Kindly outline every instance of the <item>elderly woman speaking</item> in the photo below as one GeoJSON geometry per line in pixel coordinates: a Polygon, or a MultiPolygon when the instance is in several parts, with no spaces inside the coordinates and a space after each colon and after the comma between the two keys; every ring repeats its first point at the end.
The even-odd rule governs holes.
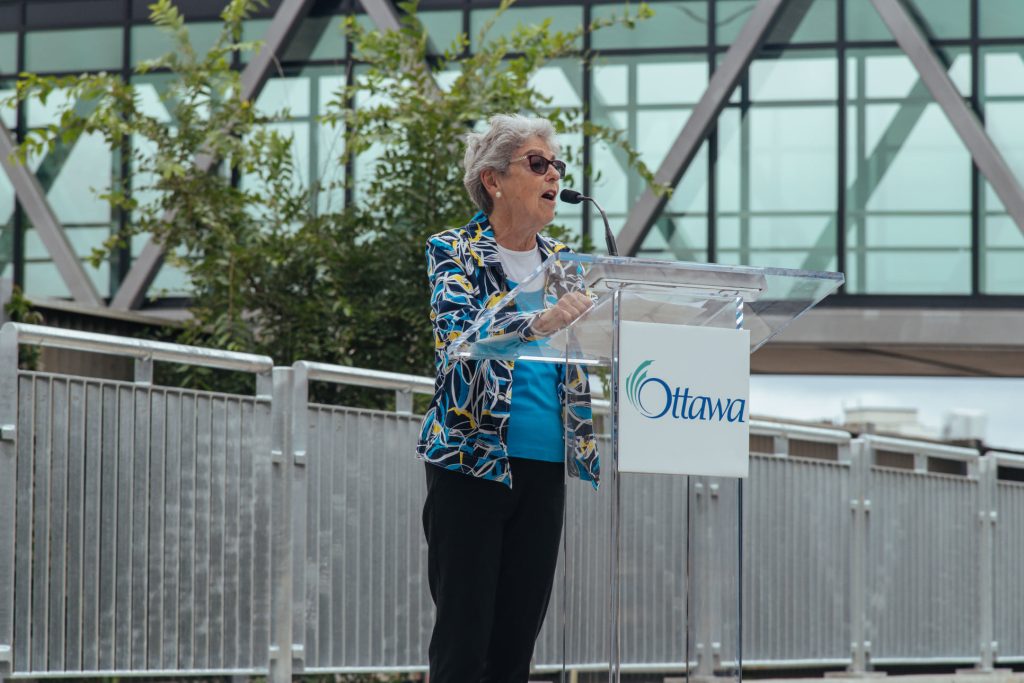
{"type": "MultiPolygon", "coordinates": [[[[550,121],[501,114],[490,119],[489,131],[468,135],[464,183],[479,211],[466,226],[435,234],[428,241],[427,252],[437,371],[434,397],[424,421],[416,452],[426,463],[427,494],[422,517],[428,546],[428,579],[437,614],[429,647],[431,683],[526,682],[533,650],[548,606],[562,529],[565,494],[564,471],[597,485],[599,470],[589,407],[587,376],[582,366],[520,361],[453,359],[446,348],[493,302],[530,275],[548,255],[568,247],[539,233],[552,221],[565,163],[556,158],[559,147],[550,121]]],[[[522,341],[538,340],[568,325],[592,306],[578,279],[554,294],[540,285],[517,296],[517,309],[492,322],[491,333],[517,334],[522,341]],[[545,296],[556,302],[544,310],[545,296]]]]}

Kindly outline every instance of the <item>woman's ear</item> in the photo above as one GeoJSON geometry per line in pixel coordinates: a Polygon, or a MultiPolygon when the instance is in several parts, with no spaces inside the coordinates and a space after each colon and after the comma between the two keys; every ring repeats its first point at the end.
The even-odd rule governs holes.
{"type": "Polygon", "coordinates": [[[481,174],[480,179],[486,191],[493,197],[500,189],[497,178],[497,173],[492,169],[485,169],[481,174]]]}

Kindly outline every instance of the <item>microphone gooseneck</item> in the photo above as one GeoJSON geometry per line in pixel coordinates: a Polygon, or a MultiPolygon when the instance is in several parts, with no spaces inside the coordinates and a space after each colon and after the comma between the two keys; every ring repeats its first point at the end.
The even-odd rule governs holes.
{"type": "Polygon", "coordinates": [[[584,195],[577,191],[566,188],[561,191],[559,198],[564,202],[571,204],[578,204],[584,201],[588,201],[594,204],[600,213],[604,223],[606,243],[608,254],[612,256],[618,256],[618,252],[614,236],[610,228],[606,214],[604,210],[594,198],[584,195]]]}

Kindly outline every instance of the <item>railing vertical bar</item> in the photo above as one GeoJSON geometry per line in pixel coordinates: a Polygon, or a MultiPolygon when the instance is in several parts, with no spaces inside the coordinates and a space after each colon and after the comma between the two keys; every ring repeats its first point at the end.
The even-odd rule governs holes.
{"type": "Polygon", "coordinates": [[[149,428],[148,432],[149,464],[149,487],[146,571],[146,590],[144,595],[148,601],[146,607],[145,640],[146,648],[145,655],[146,669],[161,669],[163,641],[161,629],[166,615],[164,559],[167,550],[166,541],[166,504],[168,483],[166,479],[167,445],[167,392],[162,389],[156,390],[151,389],[145,392],[149,397],[149,428]]]}
{"type": "Polygon", "coordinates": [[[210,432],[209,545],[209,628],[208,632],[209,652],[206,667],[210,669],[219,669],[224,667],[223,652],[225,621],[224,617],[225,585],[225,516],[226,458],[226,398],[218,396],[211,399],[210,432]]]}
{"type": "Polygon", "coordinates": [[[348,415],[337,411],[331,411],[330,416],[332,427],[331,453],[338,466],[333,471],[333,490],[335,498],[332,523],[333,539],[332,564],[332,590],[333,600],[332,613],[331,662],[347,662],[348,644],[347,622],[348,616],[347,604],[348,592],[346,568],[348,528],[347,491],[346,483],[349,472],[348,468],[347,445],[351,432],[348,415]]]}
{"type": "Polygon", "coordinates": [[[314,648],[306,653],[308,663],[314,663],[319,666],[330,665],[330,639],[329,635],[331,602],[332,515],[333,497],[331,488],[333,469],[340,464],[335,461],[330,445],[331,415],[329,411],[317,409],[315,413],[315,429],[311,431],[308,444],[308,451],[311,460],[315,459],[319,470],[316,482],[319,492],[317,543],[317,595],[316,618],[306,621],[311,625],[315,625],[314,632],[307,636],[307,643],[312,643],[314,648]]]}
{"type": "Polygon", "coordinates": [[[344,590],[343,581],[344,543],[343,539],[345,519],[343,477],[345,470],[345,465],[343,449],[345,436],[343,429],[343,416],[337,411],[324,411],[318,419],[328,423],[328,435],[326,446],[332,465],[329,480],[332,502],[330,512],[330,573],[327,579],[330,583],[330,603],[328,607],[329,622],[328,630],[323,633],[327,641],[324,645],[323,649],[330,662],[343,661],[344,645],[343,641],[345,609],[343,600],[344,590]]]}
{"type": "Polygon", "coordinates": [[[86,446],[85,412],[86,406],[86,385],[83,381],[72,380],[69,384],[68,419],[67,436],[68,440],[67,543],[66,614],[65,627],[66,633],[64,671],[80,671],[82,667],[82,606],[84,595],[83,589],[85,504],[86,446]]]}
{"type": "Polygon", "coordinates": [[[252,428],[246,431],[245,454],[251,459],[253,488],[255,492],[252,511],[254,565],[252,571],[253,612],[251,661],[262,666],[266,663],[271,641],[271,614],[272,604],[271,571],[272,555],[280,551],[271,544],[273,500],[272,476],[271,402],[260,401],[253,405],[251,422],[252,428]]]}
{"type": "Polygon", "coordinates": [[[240,466],[241,450],[240,437],[241,399],[231,398],[226,403],[224,458],[225,465],[224,512],[224,606],[223,613],[224,631],[222,649],[221,666],[229,670],[243,666],[238,657],[240,624],[249,613],[241,608],[240,593],[240,576],[241,572],[240,555],[240,466]]]}
{"type": "Polygon", "coordinates": [[[99,633],[98,666],[99,670],[113,670],[115,666],[116,636],[116,620],[115,603],[117,592],[117,527],[119,498],[118,471],[118,440],[120,418],[117,386],[104,384],[102,388],[102,414],[101,451],[102,463],[100,512],[101,516],[99,568],[99,633]]]}
{"type": "Polygon", "coordinates": [[[34,454],[35,473],[34,482],[33,543],[31,547],[32,565],[32,644],[31,671],[45,671],[47,664],[47,626],[49,539],[51,526],[50,517],[51,508],[50,491],[51,484],[52,432],[50,421],[52,413],[52,379],[42,378],[35,394],[36,404],[34,413],[35,419],[36,446],[34,454]]]}
{"type": "Polygon", "coordinates": [[[195,564],[197,524],[196,516],[197,498],[197,453],[198,397],[194,395],[184,395],[181,403],[180,514],[179,590],[178,607],[178,667],[185,670],[200,668],[197,658],[195,645],[196,597],[196,569],[195,564]]]}
{"type": "MultiPolygon", "coordinates": [[[[256,602],[254,591],[254,571],[257,563],[264,561],[255,554],[254,537],[256,533],[255,516],[255,503],[256,493],[255,480],[256,464],[261,458],[253,449],[253,432],[256,428],[254,417],[254,405],[247,401],[241,403],[238,430],[239,451],[238,455],[239,481],[239,558],[238,631],[238,666],[252,666],[258,662],[254,654],[253,636],[256,602]]],[[[264,535],[270,532],[265,527],[261,531],[264,535]]]]}
{"type": "Polygon", "coordinates": [[[134,426],[132,442],[133,475],[132,480],[131,549],[131,585],[130,660],[132,670],[144,670],[147,665],[148,646],[147,642],[148,610],[151,590],[148,583],[149,561],[150,469],[151,465],[150,441],[151,419],[150,407],[152,390],[148,385],[139,385],[132,391],[134,408],[134,426]]]}
{"type": "Polygon", "coordinates": [[[68,383],[67,379],[53,379],[51,385],[51,407],[50,440],[50,525],[49,556],[46,562],[49,580],[48,601],[47,671],[63,671],[65,648],[65,619],[66,595],[65,588],[67,564],[67,511],[69,414],[68,383]]]}
{"type": "Polygon", "coordinates": [[[165,454],[164,521],[164,546],[161,560],[163,564],[163,619],[160,625],[160,633],[162,638],[160,668],[173,671],[178,665],[178,624],[180,588],[182,516],[181,480],[182,464],[182,394],[177,391],[167,391],[165,402],[165,454]]]}
{"type": "Polygon", "coordinates": [[[210,666],[210,642],[211,612],[210,607],[211,577],[211,444],[212,398],[198,395],[196,413],[197,419],[196,442],[196,499],[194,567],[195,575],[194,598],[195,603],[194,628],[195,647],[194,660],[197,668],[206,669],[210,666]]]}
{"type": "Polygon", "coordinates": [[[127,670],[131,667],[132,571],[132,505],[134,485],[134,435],[135,419],[133,390],[125,387],[118,387],[118,414],[119,420],[117,438],[118,466],[117,496],[118,500],[116,528],[116,562],[111,569],[115,574],[115,637],[114,666],[119,670],[127,670]]]}
{"type": "MultiPolygon", "coordinates": [[[[398,580],[399,562],[397,547],[399,536],[398,532],[399,516],[390,511],[401,507],[390,503],[386,492],[377,501],[384,531],[380,539],[383,550],[383,559],[382,584],[384,593],[382,603],[382,631],[380,660],[389,665],[397,664],[395,644],[400,603],[398,602],[399,592],[398,580]]],[[[380,455],[400,453],[400,448],[397,442],[399,419],[395,416],[381,418],[385,431],[385,450],[380,455]]],[[[381,464],[380,475],[383,480],[387,480],[388,461],[383,457],[377,457],[381,464]]],[[[401,485],[400,477],[396,484],[401,485]]],[[[410,414],[411,412],[411,393],[410,398],[410,414]]]]}
{"type": "Polygon", "coordinates": [[[32,617],[32,569],[34,528],[33,521],[35,481],[34,446],[37,436],[35,421],[37,381],[30,376],[20,376],[18,382],[18,409],[17,474],[15,535],[15,548],[21,550],[13,556],[15,561],[14,584],[15,591],[13,617],[14,621],[12,649],[14,670],[25,670],[31,667],[32,617]]]}
{"type": "Polygon", "coordinates": [[[301,630],[295,631],[302,634],[303,655],[307,665],[314,666],[319,663],[319,644],[317,635],[320,612],[320,555],[322,543],[321,515],[324,495],[325,466],[321,441],[322,434],[320,420],[321,412],[315,408],[307,410],[305,416],[298,415],[297,429],[305,429],[306,436],[305,469],[306,474],[305,527],[307,536],[303,569],[303,592],[301,597],[304,605],[305,618],[301,630]]]}
{"type": "Polygon", "coordinates": [[[102,520],[102,476],[103,466],[102,447],[104,416],[101,383],[90,382],[86,387],[85,412],[84,526],[82,596],[82,670],[90,671],[99,669],[98,656],[99,627],[100,571],[102,552],[101,540],[102,520]]]}

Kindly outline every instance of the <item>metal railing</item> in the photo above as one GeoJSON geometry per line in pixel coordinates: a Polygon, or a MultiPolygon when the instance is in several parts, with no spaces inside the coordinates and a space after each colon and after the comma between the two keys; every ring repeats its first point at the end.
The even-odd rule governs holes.
{"type": "MultiPolygon", "coordinates": [[[[293,672],[424,671],[433,608],[425,584],[425,552],[420,517],[425,478],[411,451],[421,423],[412,413],[412,395],[433,393],[432,379],[305,362],[274,369],[269,358],[11,323],[0,331],[0,623],[0,677],[254,674],[286,681],[293,672]],[[17,370],[18,345],[46,344],[136,358],[134,383],[17,370]],[[255,396],[243,396],[152,386],[154,360],[249,371],[258,377],[255,396]],[[396,411],[379,411],[313,403],[310,382],[331,382],[395,391],[396,411]]],[[[743,584],[736,581],[739,488],[734,481],[679,477],[623,477],[625,559],[623,671],[722,671],[734,666],[741,626],[734,605],[742,589],[743,666],[747,668],[845,667],[857,673],[875,665],[953,662],[990,670],[997,664],[1024,662],[1024,631],[1016,607],[1023,603],[1024,457],[905,439],[851,435],[846,431],[753,420],[750,477],[743,483],[743,584]],[[689,540],[684,528],[707,530],[689,540]],[[695,625],[686,644],[686,615],[695,625]]],[[[606,665],[603,586],[607,584],[608,542],[597,530],[608,513],[607,491],[569,486],[566,555],[560,559],[555,594],[536,650],[537,669],[599,670],[606,665]]]]}

